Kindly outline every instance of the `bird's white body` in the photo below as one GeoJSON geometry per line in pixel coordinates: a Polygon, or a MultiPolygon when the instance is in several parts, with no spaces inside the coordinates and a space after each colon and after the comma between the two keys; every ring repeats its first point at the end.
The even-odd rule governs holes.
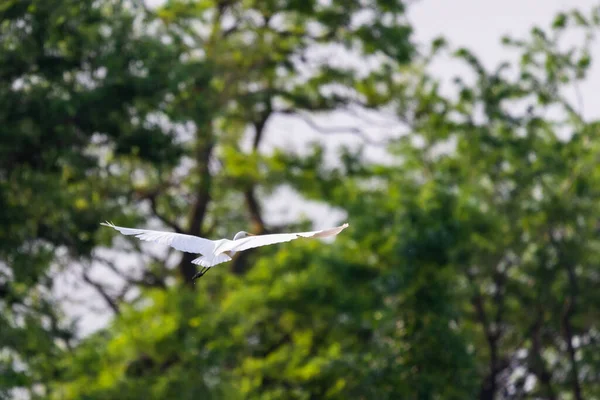
{"type": "Polygon", "coordinates": [[[350,225],[346,223],[337,227],[318,231],[260,235],[251,235],[244,231],[239,232],[235,235],[233,240],[225,239],[211,240],[195,236],[177,233],[120,227],[108,222],[100,224],[115,229],[125,235],[133,235],[141,240],[159,243],[168,245],[178,250],[202,255],[191,262],[207,269],[224,262],[230,261],[235,253],[241,251],[272,244],[286,242],[299,238],[319,238],[335,236],[350,225]]]}

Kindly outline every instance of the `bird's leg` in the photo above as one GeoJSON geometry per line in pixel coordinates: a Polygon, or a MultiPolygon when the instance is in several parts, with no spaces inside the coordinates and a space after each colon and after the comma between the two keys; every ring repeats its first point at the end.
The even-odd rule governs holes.
{"type": "Polygon", "coordinates": [[[192,277],[192,281],[196,281],[194,280],[198,279],[204,275],[210,268],[208,267],[204,267],[192,277]]]}
{"type": "Polygon", "coordinates": [[[194,281],[199,278],[202,277],[208,268],[206,267],[202,267],[202,269],[195,274],[192,278],[192,281],[194,281]]]}

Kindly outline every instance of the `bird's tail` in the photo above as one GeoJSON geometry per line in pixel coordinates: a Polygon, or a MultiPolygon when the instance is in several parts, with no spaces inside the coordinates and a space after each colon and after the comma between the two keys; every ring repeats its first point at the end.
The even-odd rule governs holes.
{"type": "Polygon", "coordinates": [[[221,254],[211,257],[202,256],[191,261],[194,264],[199,265],[203,267],[212,267],[221,263],[226,262],[231,260],[231,257],[226,254],[222,253],[221,254]]]}

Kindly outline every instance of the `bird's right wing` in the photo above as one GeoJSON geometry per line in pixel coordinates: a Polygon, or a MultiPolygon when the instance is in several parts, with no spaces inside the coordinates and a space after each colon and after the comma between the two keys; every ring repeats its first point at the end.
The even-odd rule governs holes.
{"type": "Polygon", "coordinates": [[[268,245],[285,242],[300,238],[322,238],[336,235],[349,226],[347,223],[340,226],[328,229],[317,231],[292,233],[272,234],[251,236],[232,241],[227,241],[223,246],[218,248],[218,252],[234,251],[237,252],[268,245]]]}
{"type": "Polygon", "coordinates": [[[145,241],[153,242],[168,245],[180,251],[198,254],[207,255],[212,253],[215,246],[213,241],[200,237],[172,232],[168,232],[128,228],[117,226],[111,223],[107,222],[105,223],[101,223],[101,225],[111,227],[125,235],[133,235],[139,239],[145,241]]]}

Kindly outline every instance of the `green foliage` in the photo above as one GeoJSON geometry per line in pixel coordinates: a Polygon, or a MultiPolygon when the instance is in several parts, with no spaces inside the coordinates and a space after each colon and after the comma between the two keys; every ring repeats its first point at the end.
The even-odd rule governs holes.
{"type": "Polygon", "coordinates": [[[64,399],[236,399],[340,399],[595,398],[600,396],[598,346],[598,222],[599,216],[598,121],[589,121],[562,94],[590,71],[592,39],[600,20],[598,10],[558,14],[548,30],[535,28],[528,39],[503,38],[504,44],[521,55],[518,64],[505,63],[490,71],[467,49],[452,50],[442,37],[432,42],[430,54],[416,58],[408,25],[401,22],[405,9],[399,1],[168,1],[157,10],[144,10],[138,2],[8,1],[0,5],[0,119],[3,123],[0,155],[0,397],[10,397],[18,387],[33,397],[64,399]],[[346,211],[351,226],[329,246],[317,241],[298,241],[240,254],[193,285],[191,256],[150,255],[134,241],[117,240],[97,223],[108,218],[122,225],[162,225],[166,229],[211,237],[228,237],[241,228],[260,233],[310,227],[307,222],[267,226],[261,207],[265,195],[283,187],[293,188],[301,197],[346,211]],[[411,133],[389,142],[390,163],[366,162],[362,151],[341,146],[333,167],[321,142],[307,152],[260,150],[268,124],[276,115],[296,116],[310,122],[313,115],[359,108],[394,112],[411,133]],[[105,300],[116,315],[108,326],[85,338],[77,337],[52,289],[61,271],[74,273],[105,300]],[[426,72],[428,63],[446,51],[469,68],[475,80],[455,79],[456,97],[441,93],[441,82],[426,72]],[[377,60],[378,68],[360,71],[314,56],[334,49],[363,62],[377,60]],[[116,275],[122,287],[118,290],[93,276],[99,265],[116,275]],[[145,254],[142,273],[124,271],[130,254],[145,254]],[[562,40],[575,31],[587,38],[576,47],[564,47],[562,40]],[[109,246],[116,255],[113,262],[100,248],[109,246]]]}
{"type": "Polygon", "coordinates": [[[165,46],[156,38],[136,33],[134,16],[117,3],[105,2],[101,8],[88,1],[3,1],[0,11],[0,117],[2,122],[0,152],[0,323],[0,370],[12,379],[2,379],[1,391],[14,386],[31,387],[56,374],[52,361],[73,339],[72,329],[61,317],[60,306],[52,295],[54,274],[70,260],[88,257],[97,243],[95,236],[99,220],[121,208],[118,197],[131,190],[110,179],[102,154],[103,148],[112,147],[114,153],[159,165],[174,164],[182,154],[181,148],[173,141],[174,133],[135,121],[133,117],[143,120],[154,110],[161,95],[168,87],[169,60],[176,56],[176,50],[165,46]],[[146,64],[152,65],[140,76],[132,67],[146,64]]]}

